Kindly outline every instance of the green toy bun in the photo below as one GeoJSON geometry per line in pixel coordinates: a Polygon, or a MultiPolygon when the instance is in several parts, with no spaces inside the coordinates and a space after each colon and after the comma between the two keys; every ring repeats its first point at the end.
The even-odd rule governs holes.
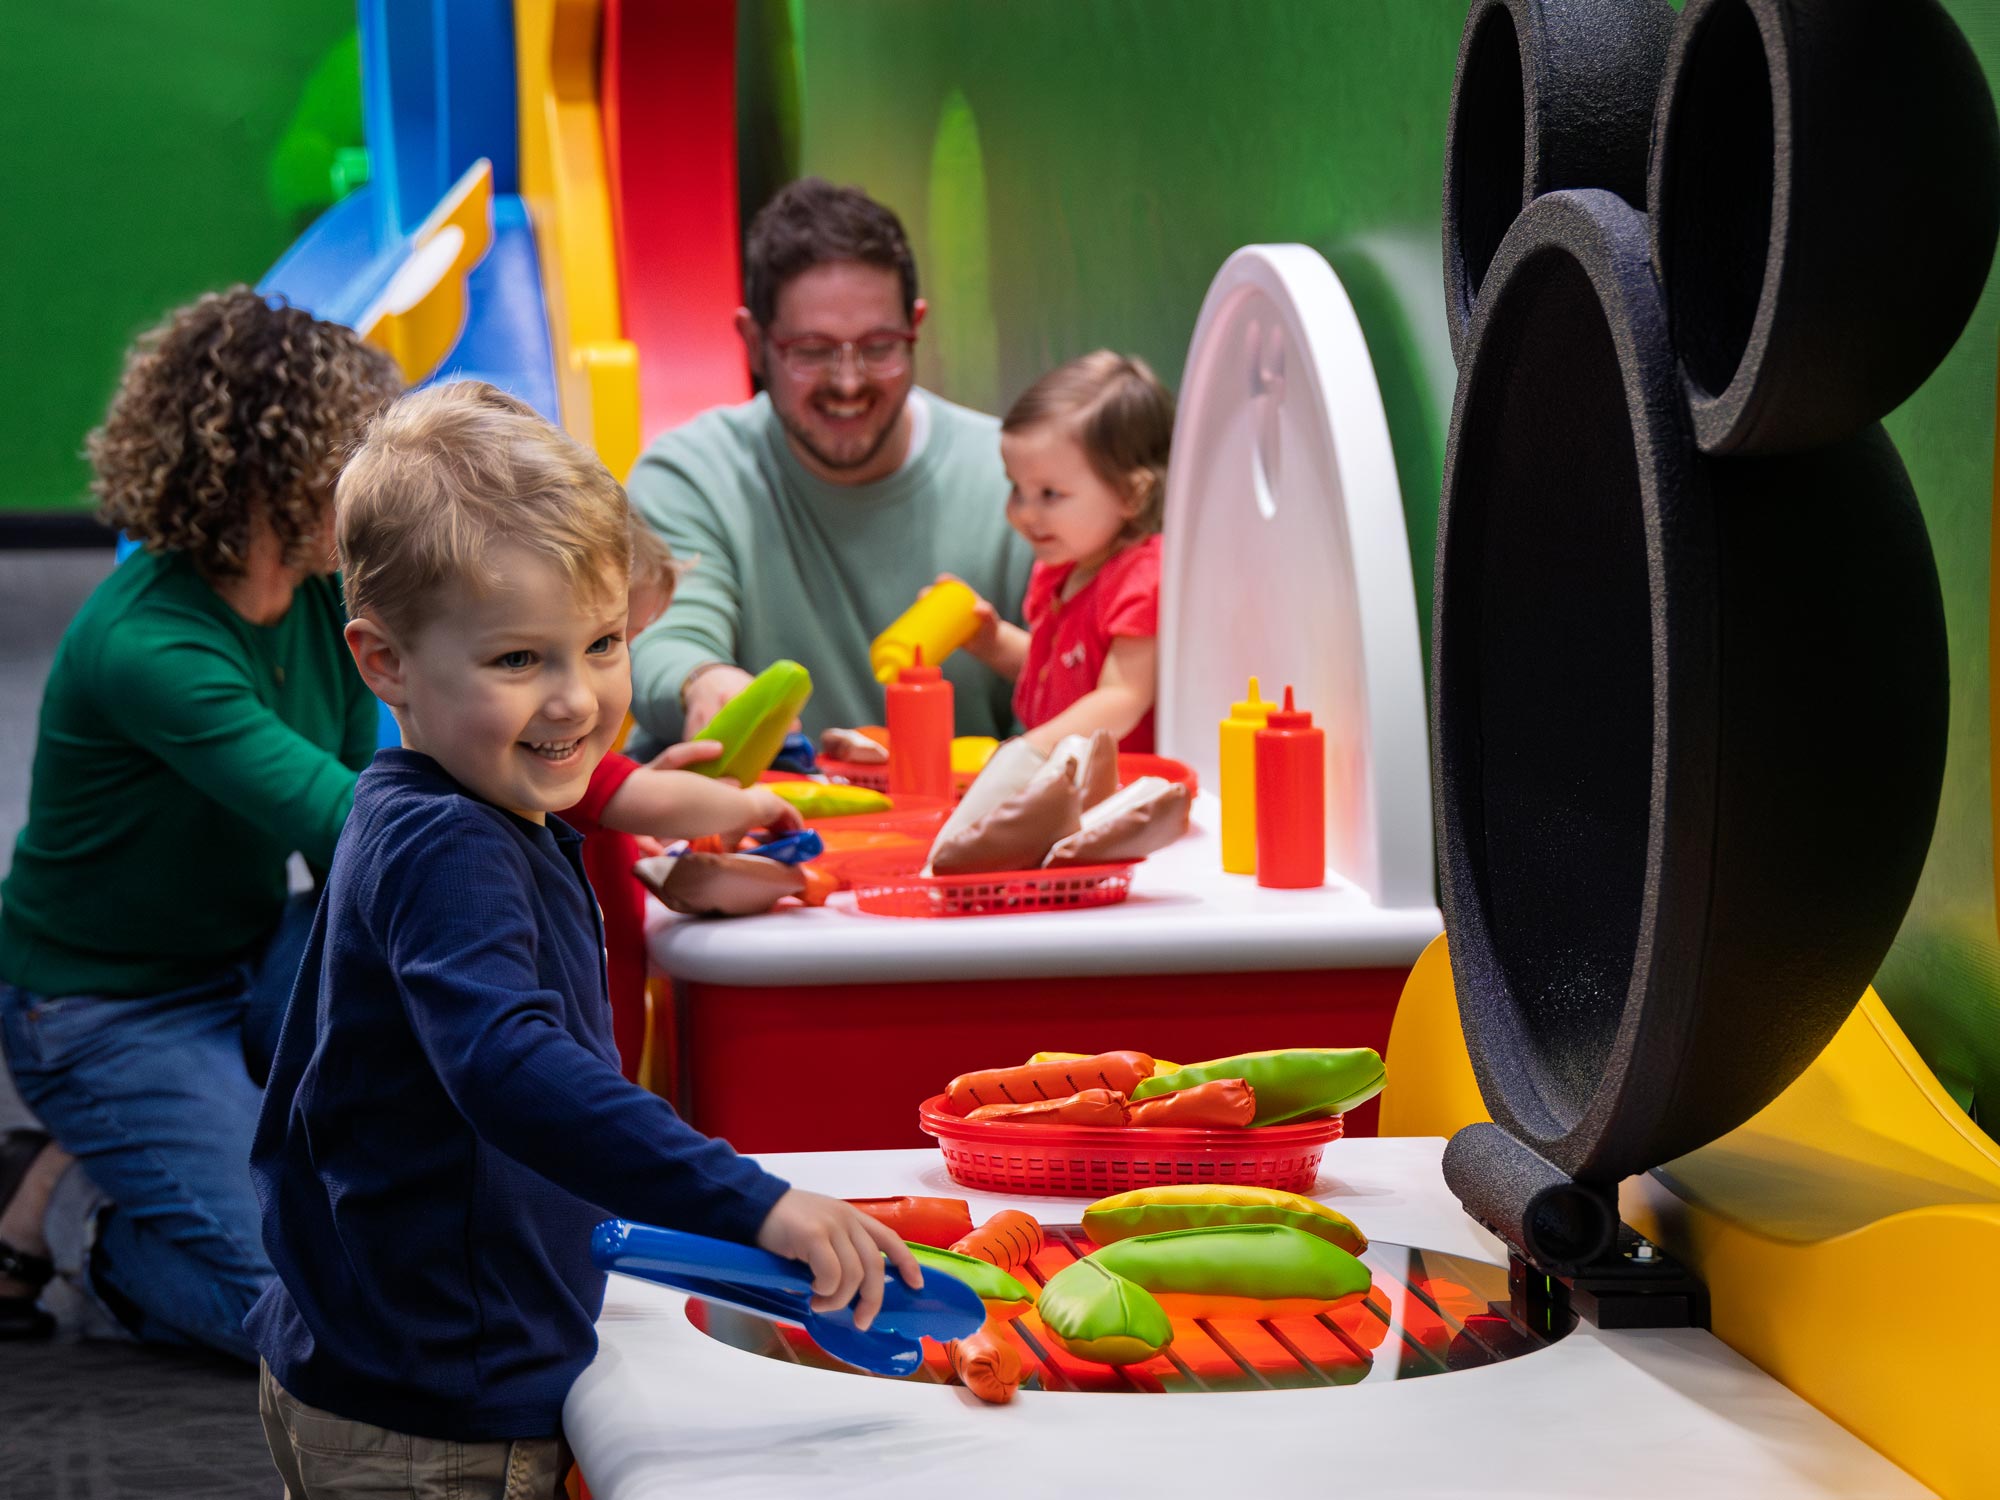
{"type": "Polygon", "coordinates": [[[687,767],[698,773],[716,777],[729,776],[745,787],[751,785],[776,760],[789,727],[813,692],[808,670],[793,660],[779,660],[768,667],[731,699],[702,730],[698,738],[719,742],[724,750],[716,759],[687,767]]]}
{"type": "Polygon", "coordinates": [[[1381,1092],[1386,1078],[1381,1056],[1369,1048],[1301,1048],[1247,1053],[1185,1066],[1177,1071],[1145,1080],[1130,1091],[1132,1103],[1222,1078],[1241,1078],[1251,1084],[1257,1102],[1253,1126],[1303,1122],[1345,1113],[1381,1092]]]}
{"type": "Polygon", "coordinates": [[[1062,1348],[1079,1358],[1114,1365],[1140,1363],[1159,1355],[1173,1340],[1172,1324],[1158,1300],[1132,1281],[1109,1270],[1092,1257],[1072,1263],[1051,1277],[1043,1288],[1035,1308],[1049,1334],[1062,1348]]]}

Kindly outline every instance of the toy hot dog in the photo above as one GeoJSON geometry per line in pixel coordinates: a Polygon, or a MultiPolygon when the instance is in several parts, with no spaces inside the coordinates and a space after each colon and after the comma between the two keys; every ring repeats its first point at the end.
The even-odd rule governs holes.
{"type": "Polygon", "coordinates": [[[1025,1267],[1044,1247],[1043,1229],[1034,1217],[1022,1211],[1009,1209],[997,1213],[983,1224],[947,1247],[954,1253],[986,1260],[1011,1273],[1025,1267]]]}
{"type": "Polygon", "coordinates": [[[1386,1079],[1381,1058],[1370,1048],[1303,1048],[1247,1053],[1190,1065],[1173,1074],[1146,1079],[1128,1091],[1134,1102],[1222,1078],[1242,1078],[1251,1084],[1256,1095],[1256,1126],[1322,1119],[1351,1109],[1380,1093],[1386,1079]]]}
{"type": "Polygon", "coordinates": [[[1242,1128],[1250,1126],[1256,1114],[1256,1099],[1251,1085],[1242,1079],[1226,1078],[1155,1096],[1131,1106],[1129,1123],[1135,1126],[1155,1126],[1189,1128],[1242,1128]]]}
{"type": "Polygon", "coordinates": [[[1109,1089],[1093,1088],[1065,1097],[1023,1104],[998,1104],[982,1106],[971,1111],[966,1118],[973,1121],[992,1120],[1024,1124],[1083,1126],[1117,1128],[1129,1124],[1129,1110],[1123,1093],[1109,1089]]]}
{"type": "Polygon", "coordinates": [[[965,1339],[948,1342],[945,1347],[955,1372],[967,1389],[980,1399],[992,1404],[1008,1404],[1021,1383],[1022,1368],[1019,1352],[1003,1332],[994,1318],[989,1317],[979,1330],[965,1339]]]}
{"type": "Polygon", "coordinates": [[[1350,1219],[1335,1210],[1302,1195],[1258,1186],[1216,1183],[1177,1183],[1127,1191],[1095,1202],[1081,1216],[1085,1234],[1100,1247],[1119,1240],[1176,1230],[1253,1223],[1279,1223],[1321,1237],[1357,1257],[1367,1249],[1368,1239],[1350,1219]]]}
{"type": "MultiPolygon", "coordinates": [[[[1082,1061],[1092,1055],[1076,1052],[1038,1051],[1028,1059],[1029,1065],[1061,1061],[1082,1061]]],[[[1155,1057],[1153,1065],[1155,1077],[1179,1071],[1182,1065],[1155,1057]]]]}
{"type": "Polygon", "coordinates": [[[1147,1054],[1131,1051],[1103,1053],[1081,1059],[984,1070],[961,1075],[948,1085],[947,1096],[951,1110],[963,1116],[982,1106],[998,1104],[1022,1104],[1067,1097],[1089,1089],[1108,1089],[1128,1096],[1153,1073],[1153,1061],[1147,1054]]]}
{"type": "Polygon", "coordinates": [[[1034,1294],[1007,1271],[985,1260],[914,1242],[905,1241],[926,1276],[934,1273],[950,1276],[968,1285],[981,1299],[987,1310],[989,1320],[1009,1321],[1022,1315],[1034,1304],[1034,1294]]]}
{"type": "Polygon", "coordinates": [[[1170,1314],[1197,1318],[1240,1317],[1256,1319],[1296,1315],[1312,1316],[1367,1294],[1373,1275],[1360,1261],[1328,1240],[1285,1225],[1262,1223],[1178,1230],[1115,1241],[1094,1253],[1088,1260],[1146,1289],[1170,1314]]]}
{"type": "Polygon", "coordinates": [[[1159,1301],[1135,1282],[1107,1268],[1094,1255],[1065,1267],[1046,1282],[1035,1308],[1050,1337],[1076,1357],[1114,1365],[1139,1363],[1156,1356],[1173,1341],[1173,1327],[1159,1301]]]}
{"type": "Polygon", "coordinates": [[[731,777],[744,787],[756,781],[777,756],[792,722],[813,691],[810,677],[803,665],[782,659],[765,669],[719,710],[703,731],[703,738],[720,742],[725,748],[716,759],[687,767],[698,774],[731,777]]]}
{"type": "Polygon", "coordinates": [[[942,1248],[973,1232],[969,1205],[964,1199],[905,1196],[845,1200],[855,1208],[884,1224],[898,1237],[906,1241],[942,1248]]]}

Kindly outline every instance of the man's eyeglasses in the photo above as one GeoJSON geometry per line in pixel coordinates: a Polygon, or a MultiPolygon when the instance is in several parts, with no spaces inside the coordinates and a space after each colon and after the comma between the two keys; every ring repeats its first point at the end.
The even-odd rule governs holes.
{"type": "Polygon", "coordinates": [[[799,379],[817,379],[836,372],[850,350],[863,374],[877,378],[887,378],[902,374],[907,369],[917,336],[912,332],[877,330],[855,340],[842,341],[811,335],[790,339],[769,339],[790,374],[799,379]]]}

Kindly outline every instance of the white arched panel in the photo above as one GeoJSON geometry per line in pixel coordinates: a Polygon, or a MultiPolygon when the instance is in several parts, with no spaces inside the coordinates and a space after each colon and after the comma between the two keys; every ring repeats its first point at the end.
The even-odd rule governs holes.
{"type": "Polygon", "coordinates": [[[1159,747],[1196,767],[1203,787],[1219,791],[1217,725],[1254,673],[1274,701],[1288,683],[1327,736],[1327,844],[1329,865],[1383,907],[1435,906],[1429,767],[1420,649],[1407,539],[1387,423],[1365,341],[1347,295],[1329,264],[1308,246],[1245,246],[1224,263],[1204,300],[1184,371],[1169,476],[1160,640],[1159,747]]]}

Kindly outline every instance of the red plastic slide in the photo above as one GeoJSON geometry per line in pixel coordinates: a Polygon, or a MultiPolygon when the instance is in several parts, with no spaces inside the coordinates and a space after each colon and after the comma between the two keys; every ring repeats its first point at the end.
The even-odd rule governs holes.
{"type": "Polygon", "coordinates": [[[749,375],[731,317],[741,301],[735,111],[736,21],[734,0],[604,0],[600,98],[625,331],[640,353],[641,442],[713,405],[743,400],[750,395],[749,375]]]}

